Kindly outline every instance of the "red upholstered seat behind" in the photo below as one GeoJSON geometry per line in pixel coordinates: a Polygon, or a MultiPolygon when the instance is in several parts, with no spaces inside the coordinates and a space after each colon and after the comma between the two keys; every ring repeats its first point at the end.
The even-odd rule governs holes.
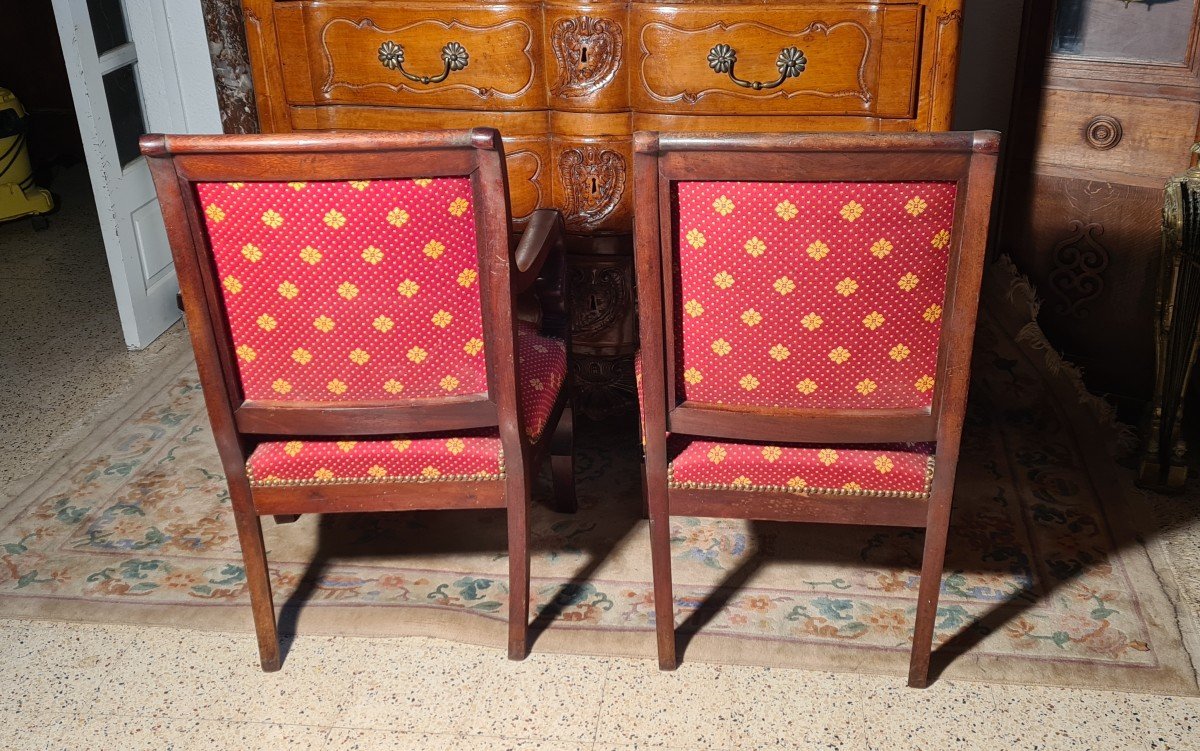
{"type": "Polygon", "coordinates": [[[205,183],[197,185],[238,360],[238,373],[246,399],[284,401],[364,401],[486,393],[486,372],[478,274],[479,267],[470,181],[466,177],[440,179],[289,183],[205,183]]]}
{"type": "Polygon", "coordinates": [[[683,182],[677,184],[676,372],[678,393],[694,402],[794,408],[893,408],[930,406],[932,399],[956,191],[954,182],[830,183],[683,182]]]}

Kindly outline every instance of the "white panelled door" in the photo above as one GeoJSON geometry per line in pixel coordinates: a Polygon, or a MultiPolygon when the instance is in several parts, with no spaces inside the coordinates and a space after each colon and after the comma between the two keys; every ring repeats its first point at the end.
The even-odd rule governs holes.
{"type": "Polygon", "coordinates": [[[175,298],[178,288],[166,234],[147,165],[138,150],[138,136],[150,131],[178,133],[216,133],[221,131],[214,83],[199,3],[174,0],[52,0],[78,119],[125,341],[132,350],[145,347],[180,317],[175,298]]]}

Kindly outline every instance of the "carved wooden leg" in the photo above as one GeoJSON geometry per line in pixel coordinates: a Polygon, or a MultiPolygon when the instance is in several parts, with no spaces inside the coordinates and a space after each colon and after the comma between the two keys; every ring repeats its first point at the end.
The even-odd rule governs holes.
{"type": "Polygon", "coordinates": [[[555,510],[561,513],[575,513],[578,507],[576,494],[573,455],[573,412],[569,402],[563,411],[551,440],[550,450],[555,510]]]}
{"type": "Polygon", "coordinates": [[[646,479],[649,507],[653,586],[657,643],[660,670],[674,670],[677,666],[675,634],[675,621],[671,566],[669,509],[667,494],[667,480],[665,466],[659,467],[647,466],[646,479]]]}
{"type": "Polygon", "coordinates": [[[507,509],[509,564],[509,624],[508,655],[510,660],[523,660],[528,654],[528,639],[530,563],[528,519],[531,497],[529,480],[530,474],[528,466],[523,466],[517,474],[510,472],[507,482],[507,509]]]}
{"type": "Polygon", "coordinates": [[[267,560],[260,519],[254,511],[249,498],[249,490],[230,486],[236,525],[244,562],[246,580],[249,591],[262,668],[266,672],[278,671],[281,666],[281,657],[267,560]]]}
{"type": "Polygon", "coordinates": [[[272,516],[276,524],[288,524],[293,523],[300,518],[300,514],[277,514],[272,516]]]}

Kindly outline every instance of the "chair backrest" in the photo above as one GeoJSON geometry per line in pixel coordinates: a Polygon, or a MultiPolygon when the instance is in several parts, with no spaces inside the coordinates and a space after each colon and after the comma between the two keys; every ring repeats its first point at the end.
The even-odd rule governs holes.
{"type": "Polygon", "coordinates": [[[637,231],[640,304],[643,321],[643,379],[648,401],[656,398],[645,374],[652,368],[659,370],[666,431],[725,438],[798,442],[879,442],[936,440],[940,418],[948,409],[962,411],[984,253],[998,140],[993,133],[722,136],[640,134],[636,141],[637,231]]]}
{"type": "Polygon", "coordinates": [[[143,140],[161,202],[207,397],[224,396],[239,434],[374,435],[496,427],[502,414],[521,425],[512,368],[515,358],[509,207],[502,149],[495,130],[432,133],[345,133],[256,136],[147,136],[143,140]]]}

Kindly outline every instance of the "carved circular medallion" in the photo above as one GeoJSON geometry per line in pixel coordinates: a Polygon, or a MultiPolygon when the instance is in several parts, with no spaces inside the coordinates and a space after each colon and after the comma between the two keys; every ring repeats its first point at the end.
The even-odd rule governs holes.
{"type": "Polygon", "coordinates": [[[1121,122],[1112,116],[1101,115],[1093,118],[1087,125],[1084,132],[1088,144],[1097,150],[1107,150],[1116,146],[1122,140],[1123,132],[1121,122]]]}

